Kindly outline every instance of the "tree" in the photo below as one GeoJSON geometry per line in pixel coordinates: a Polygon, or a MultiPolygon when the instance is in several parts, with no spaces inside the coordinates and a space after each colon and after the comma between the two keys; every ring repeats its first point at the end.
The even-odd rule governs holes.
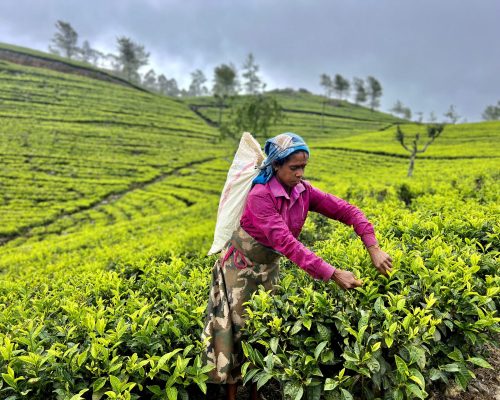
{"type": "Polygon", "coordinates": [[[363,80],[359,78],[354,78],[353,83],[354,88],[355,92],[355,103],[358,104],[365,103],[367,100],[367,94],[365,89],[365,85],[363,80]]]}
{"type": "MultiPolygon", "coordinates": [[[[325,93],[325,97],[329,100],[333,92],[333,82],[330,76],[326,74],[321,74],[320,77],[320,84],[324,89],[325,93]]],[[[324,116],[326,101],[325,99],[322,103],[321,125],[322,130],[324,127],[324,116]]]]}
{"type": "Polygon", "coordinates": [[[333,86],[333,87],[339,98],[341,100],[344,94],[344,93],[348,93],[350,88],[350,84],[348,80],[344,78],[339,74],[336,74],[334,79],[333,86]]]}
{"type": "Polygon", "coordinates": [[[408,120],[410,120],[412,115],[411,111],[409,107],[405,107],[401,101],[397,99],[397,101],[390,111],[398,115],[401,115],[403,119],[404,118],[408,120]]]}
{"type": "Polygon", "coordinates": [[[97,66],[100,58],[101,58],[102,54],[98,51],[92,48],[87,40],[85,40],[82,45],[82,46],[78,51],[79,55],[79,59],[84,62],[97,66]]]}
{"type": "Polygon", "coordinates": [[[214,79],[213,94],[216,99],[219,106],[219,127],[221,124],[222,114],[222,110],[228,97],[236,95],[238,90],[238,86],[237,73],[236,68],[232,65],[222,64],[214,69],[214,79]]]}
{"type": "Polygon", "coordinates": [[[138,70],[143,66],[148,64],[149,57],[150,53],[146,52],[144,46],[134,42],[128,37],[123,36],[116,39],[119,53],[117,57],[117,64],[116,66],[118,71],[123,77],[132,82],[139,82],[139,75],[138,70]]]}
{"type": "Polygon", "coordinates": [[[257,136],[267,137],[269,128],[283,120],[283,110],[281,106],[275,98],[271,96],[259,94],[259,95],[247,97],[244,101],[233,107],[227,122],[221,126],[221,137],[228,137],[237,138],[242,132],[247,131],[257,136]]]}
{"type": "Polygon", "coordinates": [[[243,65],[243,70],[242,77],[245,79],[244,86],[247,94],[256,94],[260,92],[263,88],[265,86],[262,82],[261,78],[257,74],[259,67],[255,62],[253,54],[249,53],[246,60],[243,65]]]}
{"type": "Polygon", "coordinates": [[[330,98],[333,92],[333,82],[330,76],[326,74],[321,74],[320,77],[320,85],[323,87],[325,95],[328,99],[330,98]]]}
{"type": "Polygon", "coordinates": [[[180,93],[176,80],[172,78],[173,79],[168,79],[162,74],[160,75],[159,75],[157,79],[158,83],[158,89],[160,93],[165,95],[174,97],[178,97],[180,93]]]}
{"type": "Polygon", "coordinates": [[[58,20],[55,25],[58,32],[55,33],[52,39],[53,47],[49,45],[49,51],[54,54],[61,55],[69,59],[71,59],[78,54],[78,46],[77,48],[78,35],[77,33],[68,22],[58,20]]]}
{"type": "Polygon", "coordinates": [[[445,117],[449,118],[451,123],[454,124],[459,120],[460,116],[455,110],[455,106],[451,104],[448,110],[444,115],[445,117]]]}
{"type": "Polygon", "coordinates": [[[158,87],[156,74],[154,70],[155,69],[150,69],[144,76],[143,80],[142,85],[146,88],[153,91],[158,91],[159,87],[158,87]]]}
{"type": "Polygon", "coordinates": [[[207,87],[203,85],[207,80],[203,72],[199,69],[198,69],[191,73],[191,83],[188,90],[188,96],[198,96],[207,95],[208,91],[207,87]]]}
{"type": "Polygon", "coordinates": [[[483,120],[500,120],[500,101],[499,99],[496,106],[492,105],[487,106],[482,115],[483,120]]]}
{"type": "Polygon", "coordinates": [[[369,98],[371,110],[373,111],[374,109],[379,107],[380,103],[380,98],[382,95],[382,87],[378,80],[375,78],[371,76],[370,75],[367,79],[367,94],[369,98]]]}
{"type": "Polygon", "coordinates": [[[427,134],[429,139],[422,149],[418,150],[420,135],[418,132],[415,136],[410,146],[405,143],[405,135],[401,129],[399,125],[397,125],[396,138],[406,151],[410,152],[410,159],[408,171],[407,176],[410,177],[413,175],[414,166],[416,157],[418,153],[424,153],[427,149],[434,141],[443,131],[445,126],[446,125],[442,124],[427,125],[427,134]]]}

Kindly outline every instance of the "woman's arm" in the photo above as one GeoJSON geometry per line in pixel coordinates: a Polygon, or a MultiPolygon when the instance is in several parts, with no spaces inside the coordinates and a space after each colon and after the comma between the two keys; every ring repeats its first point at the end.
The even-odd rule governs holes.
{"type": "Polygon", "coordinates": [[[310,196],[310,210],[318,212],[328,217],[352,226],[365,245],[370,255],[373,264],[380,273],[385,275],[392,270],[392,259],[388,254],[381,250],[376,239],[373,227],[364,214],[358,208],[342,199],[310,186],[311,187],[310,196]]]}
{"type": "Polygon", "coordinates": [[[310,197],[309,210],[317,212],[322,214],[329,218],[337,220],[347,225],[353,226],[356,233],[361,239],[367,248],[374,245],[378,245],[374,230],[372,225],[361,211],[355,206],[340,198],[322,191],[309,185],[310,189],[310,197]]]}
{"type": "MultiPolygon", "coordinates": [[[[251,192],[247,199],[246,209],[244,214],[253,228],[257,229],[267,238],[268,245],[288,258],[315,278],[327,281],[331,278],[335,270],[332,266],[316,255],[293,236],[286,223],[276,209],[269,193],[260,193],[256,194],[251,192]]],[[[245,230],[244,220],[242,218],[242,226],[245,230]]]]}

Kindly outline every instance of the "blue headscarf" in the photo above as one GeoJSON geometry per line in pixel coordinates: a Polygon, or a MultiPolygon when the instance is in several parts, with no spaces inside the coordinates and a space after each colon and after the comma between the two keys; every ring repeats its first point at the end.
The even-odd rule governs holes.
{"type": "Polygon", "coordinates": [[[259,168],[261,170],[258,176],[253,180],[252,184],[265,184],[273,177],[273,162],[278,161],[285,158],[296,151],[304,151],[310,153],[307,145],[299,135],[289,132],[287,132],[267,140],[265,144],[264,150],[267,156],[259,168]]]}

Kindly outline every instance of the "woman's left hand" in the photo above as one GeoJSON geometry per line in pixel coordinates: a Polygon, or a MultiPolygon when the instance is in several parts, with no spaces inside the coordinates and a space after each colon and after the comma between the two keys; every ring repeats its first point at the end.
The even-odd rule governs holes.
{"type": "Polygon", "coordinates": [[[368,250],[373,264],[378,271],[383,275],[387,276],[388,272],[392,272],[392,258],[385,252],[380,249],[377,244],[369,247],[368,250]]]}

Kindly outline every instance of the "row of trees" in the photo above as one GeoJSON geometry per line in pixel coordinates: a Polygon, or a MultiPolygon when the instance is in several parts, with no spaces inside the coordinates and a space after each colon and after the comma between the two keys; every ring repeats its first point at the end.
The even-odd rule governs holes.
{"type": "MultiPolygon", "coordinates": [[[[118,54],[105,53],[92,48],[86,39],[80,47],[78,40],[79,36],[70,23],[60,20],[55,24],[56,31],[49,46],[51,52],[67,58],[88,63],[100,68],[109,69],[130,81],[143,86],[149,90],[173,97],[186,96],[205,96],[213,94],[217,99],[221,112],[229,97],[236,95],[243,91],[248,94],[255,94],[262,93],[266,86],[258,74],[259,68],[252,53],[248,55],[242,66],[241,83],[238,75],[238,71],[234,64],[222,64],[214,68],[213,84],[211,88],[207,85],[208,80],[202,70],[197,69],[191,73],[191,81],[187,89],[179,88],[177,81],[173,78],[168,79],[164,74],[158,74],[152,68],[142,76],[138,71],[143,67],[149,64],[150,53],[146,51],[145,47],[124,36],[118,37],[116,44],[118,54]]],[[[372,76],[368,76],[365,80],[355,77],[350,81],[338,73],[333,77],[321,73],[320,83],[328,100],[335,94],[338,100],[347,99],[352,95],[352,101],[358,105],[367,104],[373,110],[380,106],[380,101],[383,91],[380,82],[372,76]]],[[[495,105],[487,106],[482,115],[484,120],[500,120],[500,101],[495,105]]],[[[411,109],[398,100],[390,111],[410,121],[412,117],[411,109]]],[[[460,117],[452,104],[449,109],[444,115],[452,123],[456,123],[460,117]]],[[[431,111],[428,121],[433,123],[437,121],[436,115],[431,111]]],[[[417,112],[417,122],[423,122],[423,112],[417,112]]]]}
{"type": "Polygon", "coordinates": [[[353,78],[352,83],[341,75],[337,73],[334,78],[326,74],[320,74],[320,84],[323,88],[326,96],[329,100],[334,92],[336,94],[338,99],[348,98],[351,92],[353,92],[353,101],[357,104],[363,104],[368,102],[369,105],[372,110],[379,107],[381,98],[383,91],[380,82],[372,76],[367,77],[366,81],[357,77],[353,78]]]}
{"type": "MultiPolygon", "coordinates": [[[[399,100],[397,100],[393,107],[389,110],[394,114],[408,120],[412,120],[412,112],[410,108],[406,106],[399,100]]],[[[445,118],[447,118],[451,124],[455,124],[459,120],[461,116],[457,112],[454,105],[450,105],[450,106],[447,112],[443,114],[445,118]]],[[[431,112],[429,115],[428,121],[431,123],[436,123],[438,119],[435,113],[431,112]]],[[[418,117],[415,121],[419,123],[423,123],[423,112],[417,112],[418,117]]]]}
{"type": "Polygon", "coordinates": [[[207,79],[203,72],[199,69],[192,72],[190,85],[187,90],[179,88],[177,81],[173,78],[168,79],[164,74],[158,74],[152,68],[142,76],[139,72],[141,68],[148,65],[150,53],[146,51],[145,47],[124,36],[118,37],[116,45],[118,53],[114,54],[110,53],[106,54],[98,50],[92,48],[86,39],[80,47],[78,40],[79,36],[70,23],[60,20],[55,24],[56,31],[49,46],[49,51],[72,60],[85,62],[100,68],[109,69],[130,81],[141,85],[150,90],[174,97],[183,96],[203,96],[212,94],[224,97],[239,93],[242,87],[247,94],[255,94],[264,90],[266,86],[258,75],[259,67],[256,63],[253,54],[249,54],[243,65],[242,70],[243,86],[239,81],[236,67],[232,64],[223,64],[215,68],[213,85],[210,90],[207,85],[207,79]]]}
{"type": "MultiPolygon", "coordinates": [[[[412,116],[411,109],[403,104],[400,100],[398,100],[390,110],[393,113],[407,120],[411,120],[412,116]]],[[[500,120],[500,101],[498,101],[496,105],[491,105],[487,106],[482,114],[482,118],[485,120],[500,120]]],[[[448,111],[442,115],[448,120],[449,123],[454,124],[458,122],[461,117],[456,110],[454,105],[450,105],[448,111]]],[[[428,121],[432,123],[436,123],[438,119],[435,113],[431,112],[429,116],[428,121]]],[[[418,118],[414,121],[421,123],[423,122],[423,112],[417,112],[418,118]]],[[[466,122],[466,120],[462,120],[462,122],[466,122]]]]}
{"type": "Polygon", "coordinates": [[[70,23],[58,20],[56,24],[56,32],[49,47],[50,52],[71,59],[86,62],[100,68],[110,68],[115,72],[132,82],[139,84],[150,90],[171,96],[204,96],[213,94],[219,107],[219,117],[218,124],[223,136],[236,137],[237,132],[246,130],[266,136],[268,128],[283,118],[282,108],[273,97],[261,95],[266,86],[259,75],[259,68],[252,53],[248,55],[242,67],[241,82],[238,76],[237,68],[232,64],[222,64],[214,68],[213,86],[210,90],[207,85],[207,78],[199,68],[191,73],[191,82],[187,90],[179,88],[175,79],[167,79],[163,74],[157,75],[153,68],[142,76],[138,73],[141,67],[148,65],[150,53],[141,45],[124,36],[117,38],[117,46],[118,54],[106,54],[91,48],[88,41],[84,41],[82,46],[78,46],[78,34],[73,28],[70,23]],[[230,112],[226,121],[222,123],[222,111],[229,99],[232,99],[243,90],[246,94],[253,95],[240,102],[235,103],[230,112]]]}

